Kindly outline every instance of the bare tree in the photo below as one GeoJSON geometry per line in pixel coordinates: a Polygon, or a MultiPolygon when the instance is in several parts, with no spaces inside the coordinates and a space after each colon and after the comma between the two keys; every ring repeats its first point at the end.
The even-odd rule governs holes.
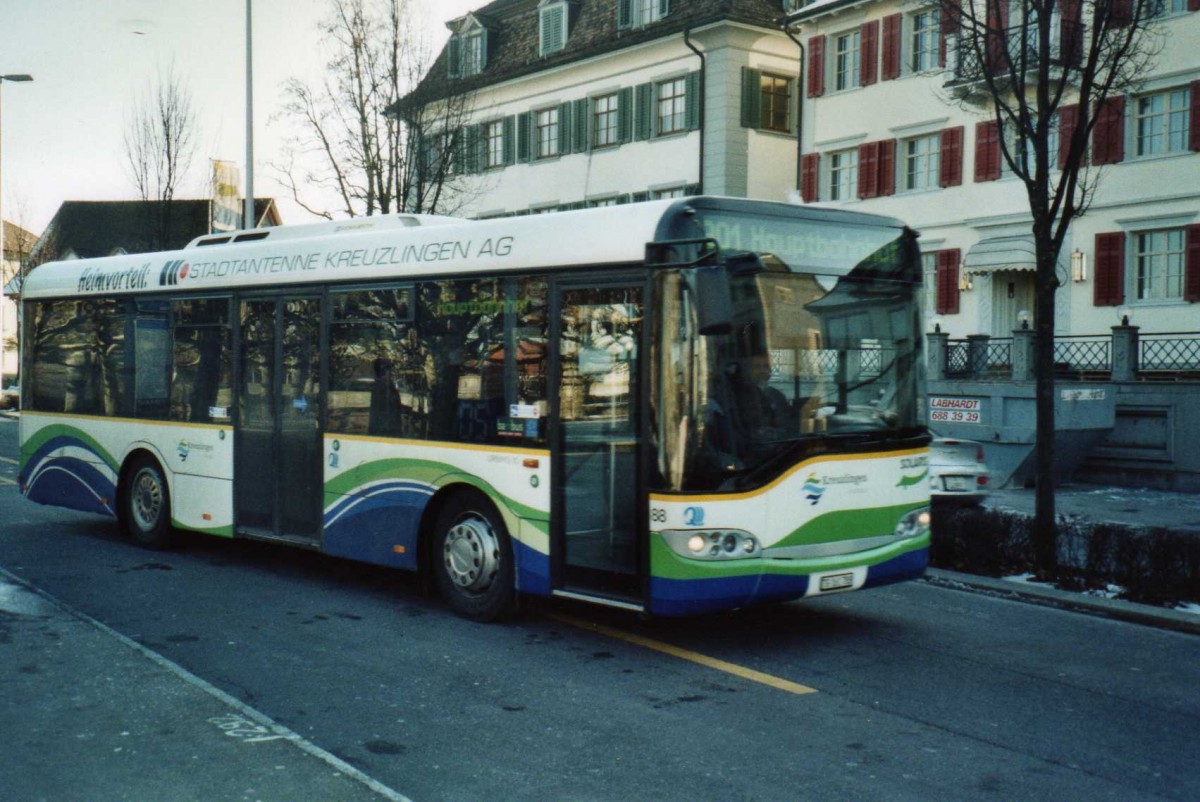
{"type": "Polygon", "coordinates": [[[191,167],[196,151],[197,124],[193,109],[191,91],[172,66],[164,73],[160,72],[156,82],[135,98],[127,117],[124,138],[127,171],[143,201],[158,201],[156,220],[160,247],[165,247],[170,229],[171,203],[191,167]]]}
{"type": "Polygon", "coordinates": [[[397,116],[385,113],[394,102],[417,88],[432,61],[430,50],[420,35],[416,0],[330,0],[330,15],[321,25],[330,53],[327,74],[321,85],[313,86],[293,78],[284,87],[282,115],[297,123],[300,132],[290,139],[284,161],[275,165],[296,202],[311,213],[331,220],[335,214],[354,216],[399,212],[451,213],[460,203],[469,179],[453,167],[467,113],[465,96],[443,101],[422,111],[397,116]],[[337,198],[335,205],[322,203],[320,195],[337,198]],[[437,135],[421,133],[437,129],[437,135]]]}
{"type": "Polygon", "coordinates": [[[986,108],[1005,163],[1024,184],[1028,199],[1036,257],[1035,291],[1036,365],[1036,488],[1034,542],[1039,572],[1049,577],[1057,574],[1057,538],[1054,490],[1055,463],[1054,352],[1055,292],[1065,282],[1058,269],[1060,252],[1072,222],[1086,212],[1095,196],[1102,165],[1118,160],[1112,156],[1122,145],[1111,140],[1113,116],[1120,117],[1123,96],[1138,86],[1161,51],[1162,39],[1155,20],[1161,9],[1161,0],[940,0],[945,32],[957,32],[950,84],[963,105],[986,108]]]}

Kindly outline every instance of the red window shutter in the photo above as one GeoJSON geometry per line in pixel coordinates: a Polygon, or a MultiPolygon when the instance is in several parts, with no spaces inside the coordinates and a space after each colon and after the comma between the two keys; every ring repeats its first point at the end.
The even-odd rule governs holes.
{"type": "Polygon", "coordinates": [[[878,80],[878,46],[879,24],[878,20],[872,20],[863,24],[860,31],[861,45],[861,60],[860,85],[865,86],[873,84],[878,80]]]}
{"type": "Polygon", "coordinates": [[[988,0],[987,7],[986,66],[991,73],[998,73],[1006,71],[1006,53],[1008,45],[1008,8],[1007,4],[998,0],[988,0]]]}
{"type": "Polygon", "coordinates": [[[1190,225],[1185,227],[1186,244],[1185,249],[1185,288],[1184,295],[1186,302],[1200,302],[1200,225],[1190,225]]]}
{"type": "Polygon", "coordinates": [[[941,132],[940,143],[939,186],[943,187],[958,186],[962,184],[962,150],[964,126],[945,129],[941,132]]]}
{"type": "MultiPolygon", "coordinates": [[[[1200,151],[1200,80],[1192,82],[1190,89],[1190,118],[1189,141],[1189,149],[1193,151],[1200,151]]],[[[1194,2],[1200,5],[1200,0],[1194,0],[1194,2]]]]}
{"type": "Polygon", "coordinates": [[[1124,232],[1098,233],[1095,239],[1095,259],[1094,306],[1118,306],[1124,301],[1124,266],[1125,236],[1124,232]]]}
{"type": "Polygon", "coordinates": [[[1124,97],[1114,97],[1106,100],[1097,110],[1092,145],[1093,162],[1098,165],[1119,163],[1123,159],[1124,139],[1124,111],[1125,101],[1124,97]]]}
{"type": "Polygon", "coordinates": [[[813,202],[819,199],[819,154],[812,153],[803,155],[801,161],[801,195],[804,202],[813,202]]]}
{"type": "Polygon", "coordinates": [[[883,18],[882,35],[882,79],[886,81],[898,78],[901,70],[901,26],[902,14],[896,13],[883,18]]]}
{"type": "Polygon", "coordinates": [[[940,7],[939,67],[945,67],[947,62],[947,47],[949,39],[957,34],[960,28],[959,20],[960,14],[955,0],[943,0],[940,7]]]}
{"type": "Polygon", "coordinates": [[[1065,166],[1070,152],[1071,144],[1078,122],[1079,108],[1078,104],[1071,104],[1060,107],[1059,113],[1059,138],[1058,167],[1062,170],[1065,166]]]}
{"type": "Polygon", "coordinates": [[[1188,6],[1188,10],[1193,12],[1200,11],[1200,0],[1189,0],[1188,6]]]}
{"type": "Polygon", "coordinates": [[[976,132],[974,178],[975,182],[983,182],[995,180],[1000,177],[1000,168],[999,125],[996,120],[977,122],[976,132]]]}
{"type": "Polygon", "coordinates": [[[807,90],[808,97],[822,97],[824,92],[825,35],[810,37],[808,43],[809,54],[807,90]]]}
{"type": "Polygon", "coordinates": [[[941,314],[957,314],[959,310],[959,277],[960,249],[949,249],[936,252],[936,313],[941,314]]]}
{"type": "Polygon", "coordinates": [[[878,181],[878,164],[879,142],[865,143],[859,147],[858,184],[858,198],[863,199],[874,198],[879,194],[878,181]]]}
{"type": "Polygon", "coordinates": [[[878,195],[883,196],[889,196],[895,193],[895,164],[896,140],[879,141],[878,168],[878,195]]]}
{"type": "Polygon", "coordinates": [[[1105,21],[1105,28],[1118,28],[1128,26],[1132,20],[1133,4],[1133,0],[1109,0],[1108,7],[1108,15],[1105,21]]]}

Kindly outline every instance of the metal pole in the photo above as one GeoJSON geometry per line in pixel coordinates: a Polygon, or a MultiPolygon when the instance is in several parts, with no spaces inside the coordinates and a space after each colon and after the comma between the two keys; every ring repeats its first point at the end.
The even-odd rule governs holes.
{"type": "MultiPolygon", "coordinates": [[[[2,385],[3,365],[4,365],[3,314],[5,306],[4,286],[5,238],[5,228],[3,216],[3,186],[2,171],[0,171],[0,385],[2,385]]],[[[5,81],[18,82],[26,82],[34,80],[27,74],[10,74],[8,75],[0,75],[0,92],[5,81]]],[[[0,132],[2,132],[2,96],[0,96],[0,132]]],[[[0,134],[0,168],[2,165],[2,134],[0,134]]]]}
{"type": "Polygon", "coordinates": [[[255,228],[254,163],[253,130],[253,88],[252,65],[252,0],[245,0],[246,6],[245,38],[246,42],[246,63],[245,67],[246,81],[246,153],[244,213],[244,229],[255,228]]]}

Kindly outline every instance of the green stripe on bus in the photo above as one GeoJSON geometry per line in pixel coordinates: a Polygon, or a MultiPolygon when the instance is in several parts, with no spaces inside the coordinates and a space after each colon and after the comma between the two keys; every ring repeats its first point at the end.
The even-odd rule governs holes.
{"type": "Polygon", "coordinates": [[[771,544],[771,548],[845,541],[861,537],[869,537],[892,534],[897,523],[904,514],[920,508],[909,503],[878,508],[834,511],[809,520],[777,543],[771,544]]]}
{"type": "Polygon", "coordinates": [[[85,446],[99,457],[115,472],[119,470],[119,465],[112,455],[90,435],[79,428],[63,424],[51,424],[40,429],[22,445],[22,456],[23,462],[30,455],[36,453],[44,444],[57,437],[70,437],[80,440],[85,446]]]}

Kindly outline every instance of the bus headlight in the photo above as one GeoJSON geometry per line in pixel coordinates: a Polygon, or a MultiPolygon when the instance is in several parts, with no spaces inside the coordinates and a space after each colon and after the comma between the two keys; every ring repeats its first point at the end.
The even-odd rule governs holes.
{"type": "Polygon", "coordinates": [[[930,528],[931,518],[930,510],[927,506],[906,513],[897,524],[895,530],[895,535],[900,538],[909,538],[919,536],[928,532],[930,528]]]}
{"type": "Polygon", "coordinates": [[[667,530],[660,533],[672,551],[682,556],[695,559],[716,560],[744,559],[760,556],[760,547],[756,538],[744,531],[727,529],[707,529],[703,530],[667,530]]]}

